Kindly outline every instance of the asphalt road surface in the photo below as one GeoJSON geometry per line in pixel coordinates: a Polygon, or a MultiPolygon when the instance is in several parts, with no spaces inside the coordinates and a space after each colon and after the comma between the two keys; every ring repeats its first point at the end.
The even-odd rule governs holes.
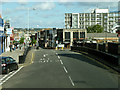
{"type": "Polygon", "coordinates": [[[31,59],[31,64],[24,67],[6,82],[1,86],[4,88],[118,88],[119,86],[119,76],[117,73],[103,65],[95,61],[95,60],[78,53],[67,50],[62,51],[58,50],[40,49],[38,50],[37,50],[31,55],[33,55],[31,59]]]}

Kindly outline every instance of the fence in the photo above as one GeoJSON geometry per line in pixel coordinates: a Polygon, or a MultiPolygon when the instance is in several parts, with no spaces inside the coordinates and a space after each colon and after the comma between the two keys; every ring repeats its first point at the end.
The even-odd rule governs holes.
{"type": "Polygon", "coordinates": [[[25,62],[25,59],[28,53],[31,49],[31,47],[26,47],[28,48],[25,48],[23,55],[19,56],[19,64],[21,64],[25,62]]]}
{"type": "Polygon", "coordinates": [[[103,52],[93,49],[87,47],[83,47],[79,46],[80,47],[71,47],[71,50],[74,51],[74,50],[77,51],[83,51],[96,56],[114,65],[119,66],[120,64],[120,57],[107,53],[103,52]]]}

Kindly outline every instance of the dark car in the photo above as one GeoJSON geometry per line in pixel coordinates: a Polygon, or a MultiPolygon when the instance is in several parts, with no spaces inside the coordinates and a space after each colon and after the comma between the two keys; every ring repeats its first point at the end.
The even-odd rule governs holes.
{"type": "Polygon", "coordinates": [[[10,71],[17,70],[18,69],[18,65],[16,61],[17,60],[12,59],[14,58],[8,57],[1,57],[2,65],[1,64],[2,68],[2,73],[5,73],[6,74],[10,72],[10,71]]]}

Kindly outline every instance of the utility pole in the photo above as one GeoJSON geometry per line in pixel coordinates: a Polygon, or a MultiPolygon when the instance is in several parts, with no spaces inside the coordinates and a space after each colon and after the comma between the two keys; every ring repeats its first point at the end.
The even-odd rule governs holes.
{"type": "Polygon", "coordinates": [[[28,9],[28,31],[29,29],[29,7],[28,9]]]}

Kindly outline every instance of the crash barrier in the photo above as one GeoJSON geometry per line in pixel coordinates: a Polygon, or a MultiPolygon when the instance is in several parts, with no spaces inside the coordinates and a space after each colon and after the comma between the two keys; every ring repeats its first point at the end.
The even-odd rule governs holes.
{"type": "Polygon", "coordinates": [[[71,47],[71,50],[74,51],[83,51],[98,57],[103,60],[105,60],[105,61],[114,65],[119,66],[120,64],[120,57],[118,56],[117,56],[107,53],[93,49],[87,47],[83,47],[79,46],[80,47],[71,47]]]}
{"type": "Polygon", "coordinates": [[[98,44],[98,50],[101,51],[106,52],[106,44],[104,43],[102,44],[98,44]]]}
{"type": "Polygon", "coordinates": [[[110,43],[109,41],[108,46],[108,53],[120,55],[120,43],[110,43]]]}
{"type": "Polygon", "coordinates": [[[21,64],[25,62],[25,59],[28,53],[31,49],[31,47],[26,47],[28,48],[25,48],[23,55],[19,56],[19,64],[21,64]]]}
{"type": "Polygon", "coordinates": [[[84,46],[87,47],[94,49],[97,49],[97,43],[85,43],[84,46]]]}
{"type": "Polygon", "coordinates": [[[98,50],[99,51],[105,52],[116,55],[120,55],[120,43],[117,43],[110,42],[106,43],[83,43],[85,44],[81,43],[76,43],[75,45],[75,43],[72,45],[77,47],[80,46],[84,46],[89,48],[98,50]]]}

